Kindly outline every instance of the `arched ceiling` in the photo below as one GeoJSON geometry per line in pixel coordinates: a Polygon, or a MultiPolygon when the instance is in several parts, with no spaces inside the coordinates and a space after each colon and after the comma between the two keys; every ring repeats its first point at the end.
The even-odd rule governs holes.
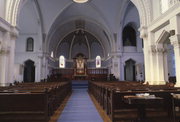
{"type": "MultiPolygon", "coordinates": [[[[39,16],[39,20],[42,26],[42,34],[44,34],[44,38],[43,42],[45,42],[45,49],[43,49],[47,52],[50,52],[54,50],[55,45],[66,36],[66,34],[71,32],[77,29],[77,25],[76,22],[79,21],[84,21],[84,25],[83,29],[90,33],[91,33],[100,40],[103,45],[104,45],[106,53],[113,52],[115,48],[115,41],[116,41],[114,36],[117,32],[119,28],[119,24],[124,16],[124,15],[121,16],[122,11],[126,11],[125,10],[130,1],[132,1],[135,5],[140,13],[141,20],[141,24],[143,27],[146,23],[146,16],[142,16],[147,12],[144,8],[146,8],[145,4],[147,0],[112,0],[114,1],[106,0],[89,0],[89,2],[81,4],[75,3],[71,0],[52,0],[54,1],[46,0],[32,0],[37,8],[39,16]]],[[[22,7],[26,2],[28,0],[14,0],[18,2],[16,2],[16,8],[15,5],[12,10],[16,10],[14,14],[13,12],[14,19],[16,12],[18,16],[18,11],[20,11],[22,7]],[[19,8],[17,8],[18,5],[19,8]]],[[[12,20],[8,20],[13,22],[15,22],[12,20]]]]}
{"type": "Polygon", "coordinates": [[[127,0],[116,0],[113,2],[103,1],[105,2],[92,0],[88,2],[83,4],[72,3],[62,10],[56,18],[48,32],[47,47],[47,49],[50,53],[54,48],[55,50],[54,44],[58,43],[66,34],[73,31],[77,29],[77,23],[83,21],[84,23],[82,30],[83,29],[93,34],[94,35],[101,41],[102,45],[104,45],[106,54],[108,54],[108,52],[111,52],[113,48],[114,42],[115,41],[113,35],[117,28],[115,22],[116,24],[116,19],[111,19],[116,17],[121,9],[122,2],[128,4],[127,0]]]}
{"type": "Polygon", "coordinates": [[[96,54],[100,55],[103,59],[105,54],[104,46],[101,41],[96,38],[95,36],[88,32],[82,29],[76,29],[76,30],[72,32],[67,34],[61,41],[59,41],[55,48],[54,57],[57,58],[61,55],[63,55],[67,58],[65,59],[71,59],[75,57],[72,57],[76,55],[76,54],[80,53],[84,54],[88,59],[92,59],[96,58],[93,56],[97,56],[96,54]],[[81,47],[85,46],[88,54],[86,56],[85,52],[78,52],[82,50],[77,49],[76,52],[73,52],[74,47],[76,47],[78,45],[79,48],[83,48],[81,47]],[[98,52],[93,52],[95,51],[91,50],[95,48],[97,48],[98,52]],[[70,49],[65,49],[65,48],[69,48],[70,49]],[[93,47],[94,46],[96,47],[93,47]],[[66,50],[63,50],[64,49],[66,50]]]}
{"type": "MultiPolygon", "coordinates": [[[[60,13],[70,5],[73,4],[73,0],[52,0],[54,1],[46,0],[31,0],[34,1],[38,1],[41,7],[40,7],[42,11],[46,13],[46,17],[42,17],[45,19],[46,18],[51,18],[52,20],[58,16],[59,14],[56,13],[60,13]],[[49,13],[51,13],[52,14],[47,14],[49,13]]],[[[18,17],[20,11],[22,7],[27,0],[6,0],[6,8],[5,19],[10,23],[15,26],[17,25],[18,17]]],[[[140,16],[140,19],[142,26],[147,26],[152,20],[152,14],[151,16],[152,7],[151,5],[152,1],[148,0],[130,0],[137,8],[139,12],[140,16]]],[[[99,10],[103,13],[111,12],[108,8],[112,8],[114,10],[122,10],[120,9],[116,9],[119,8],[120,6],[124,6],[126,5],[122,3],[125,2],[129,1],[127,0],[112,0],[114,1],[106,0],[89,0],[90,2],[97,6],[99,10]]],[[[48,25],[49,26],[51,26],[52,23],[48,25]]],[[[111,15],[113,15],[112,12],[111,15]]]]}
{"type": "Polygon", "coordinates": [[[56,51],[53,49],[56,49],[57,44],[61,42],[64,37],[71,32],[79,29],[78,25],[79,26],[83,26],[85,27],[80,27],[80,29],[82,29],[90,33],[96,37],[100,42],[103,46],[105,50],[105,52],[106,54],[111,51],[111,46],[110,37],[109,39],[108,35],[105,30],[98,25],[94,23],[87,21],[86,21],[79,19],[75,19],[77,20],[73,20],[62,25],[58,28],[57,29],[57,30],[52,33],[52,34],[49,38],[49,44],[46,45],[49,47],[49,51],[51,52],[52,51],[56,51]],[[82,22],[85,25],[81,25],[82,22]]]}

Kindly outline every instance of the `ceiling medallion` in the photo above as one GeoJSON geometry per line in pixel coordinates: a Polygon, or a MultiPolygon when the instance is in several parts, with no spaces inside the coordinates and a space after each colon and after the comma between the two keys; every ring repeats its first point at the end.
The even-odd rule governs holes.
{"type": "Polygon", "coordinates": [[[73,0],[74,2],[79,3],[84,3],[89,1],[87,0],[73,0]]]}

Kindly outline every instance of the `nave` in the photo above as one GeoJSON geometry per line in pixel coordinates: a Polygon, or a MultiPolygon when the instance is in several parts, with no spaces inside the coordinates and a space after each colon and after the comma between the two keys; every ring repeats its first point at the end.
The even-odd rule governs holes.
{"type": "Polygon", "coordinates": [[[85,87],[85,85],[87,86],[87,81],[79,81],[82,82],[86,82],[84,83],[79,83],[75,81],[76,82],[74,86],[73,88],[72,86],[72,94],[69,99],[63,111],[58,120],[58,122],[103,122],[103,121],[100,116],[93,103],[91,100],[90,96],[88,94],[87,87],[85,87]]]}
{"type": "MultiPolygon", "coordinates": [[[[100,113],[103,121],[108,122],[178,122],[180,119],[180,115],[179,117],[180,111],[179,112],[180,103],[179,88],[175,88],[170,82],[165,85],[155,86],[156,85],[143,84],[143,82],[136,82],[122,81],[116,82],[118,81],[88,81],[88,92],[93,100],[94,104],[99,104],[96,107],[100,113]]],[[[81,119],[77,121],[79,121],[85,117],[78,117],[79,114],[69,114],[68,112],[72,110],[72,108],[68,109],[65,108],[64,111],[65,115],[60,116],[60,120],[63,122],[63,117],[66,116],[65,118],[72,121],[76,120],[73,115],[81,119]]],[[[82,82],[74,82],[74,94],[80,93],[84,90],[78,90],[78,92],[75,90],[79,89],[84,88],[86,83],[82,82]]],[[[93,121],[98,122],[100,121],[95,116],[96,113],[98,115],[97,111],[94,115],[93,121]]],[[[67,105],[72,107],[74,103],[73,104],[71,98],[67,105]]],[[[81,107],[75,112],[80,113],[82,109],[81,107]]],[[[84,100],[81,98],[79,102],[84,104],[84,100]]],[[[87,122],[91,121],[91,118],[83,121],[87,122]]],[[[91,99],[86,99],[88,104],[91,99]]],[[[86,109],[86,111],[91,112],[91,109],[86,109]]],[[[87,92],[85,92],[85,90],[83,94],[87,92]]]]}
{"type": "Polygon", "coordinates": [[[48,82],[30,83],[16,83],[9,86],[4,87],[0,87],[0,121],[5,122],[72,122],[137,122],[179,122],[180,118],[180,88],[174,87],[173,84],[169,84],[156,86],[155,85],[143,84],[142,82],[118,81],[89,81],[83,80],[81,81],[48,82]],[[62,108],[60,113],[56,119],[52,119],[60,107],[62,108]],[[61,107],[64,103],[65,107],[61,107]],[[64,101],[68,101],[65,104],[64,101]]]}

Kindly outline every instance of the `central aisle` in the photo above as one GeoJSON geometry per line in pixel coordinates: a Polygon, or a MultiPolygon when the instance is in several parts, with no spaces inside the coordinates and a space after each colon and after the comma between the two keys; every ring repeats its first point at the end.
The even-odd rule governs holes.
{"type": "Polygon", "coordinates": [[[100,116],[87,92],[87,88],[73,88],[72,94],[67,103],[63,111],[58,120],[58,122],[103,122],[103,121],[100,116]]]}

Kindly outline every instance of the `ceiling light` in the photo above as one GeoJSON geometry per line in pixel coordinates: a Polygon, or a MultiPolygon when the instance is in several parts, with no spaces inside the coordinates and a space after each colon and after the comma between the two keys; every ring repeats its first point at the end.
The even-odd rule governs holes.
{"type": "Polygon", "coordinates": [[[73,0],[74,2],[79,3],[84,3],[89,1],[87,0],[73,0]]]}

